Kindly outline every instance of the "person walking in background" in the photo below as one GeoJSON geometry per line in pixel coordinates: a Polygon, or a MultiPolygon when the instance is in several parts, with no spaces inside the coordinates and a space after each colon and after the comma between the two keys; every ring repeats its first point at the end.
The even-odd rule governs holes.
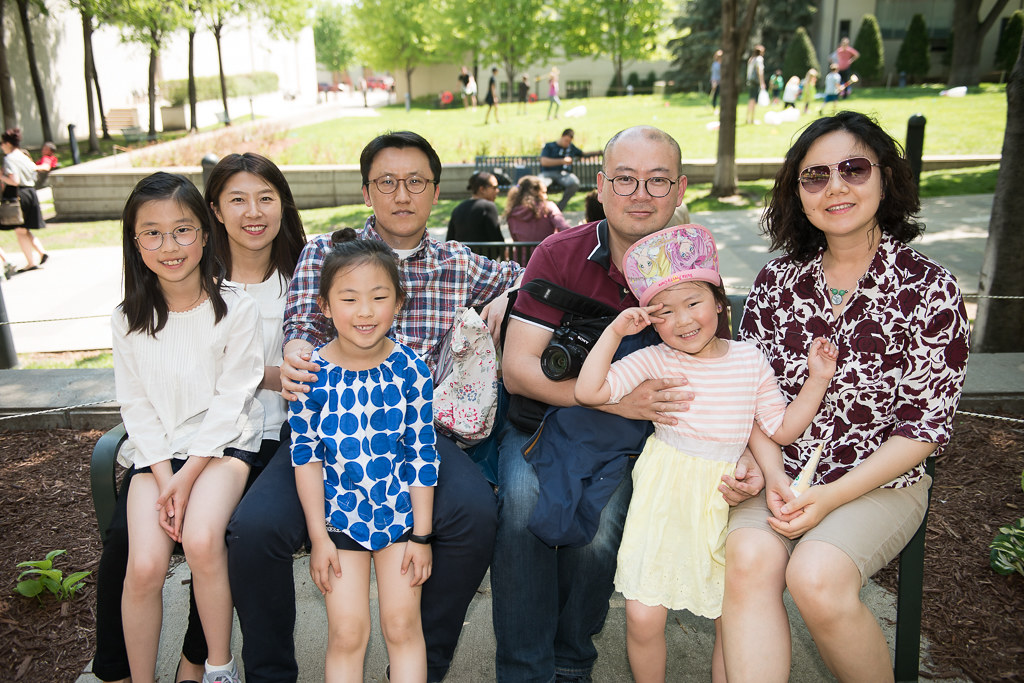
{"type": "Polygon", "coordinates": [[[21,128],[9,128],[0,137],[0,148],[4,152],[2,171],[0,175],[0,187],[4,200],[19,200],[23,220],[0,226],[0,230],[14,230],[20,248],[25,257],[26,265],[16,272],[23,272],[35,270],[48,260],[49,256],[39,239],[30,231],[46,228],[35,187],[37,176],[36,164],[20,147],[22,136],[21,128]],[[40,257],[37,264],[36,253],[40,257]]]}
{"type": "Polygon", "coordinates": [[[746,124],[755,124],[755,114],[760,92],[765,89],[764,64],[764,56],[765,48],[761,45],[756,45],[747,63],[746,78],[746,83],[748,94],[748,102],[746,118],[746,124]]]}
{"type": "Polygon", "coordinates": [[[485,117],[485,125],[489,122],[490,115],[493,109],[496,123],[500,123],[498,111],[498,104],[500,101],[500,97],[498,93],[497,79],[498,67],[492,67],[491,74],[489,81],[487,94],[485,98],[485,102],[488,107],[485,117]]]}
{"type": "MultiPolygon", "coordinates": [[[[839,45],[834,52],[833,60],[836,64],[838,68],[841,83],[849,83],[852,75],[852,64],[859,58],[860,54],[851,44],[848,37],[843,37],[839,45]]],[[[840,98],[844,99],[848,97],[852,89],[852,83],[841,90],[838,94],[840,98]]]]}
{"type": "Polygon", "coordinates": [[[824,104],[819,110],[819,115],[823,115],[826,107],[831,104],[831,113],[835,115],[837,108],[837,102],[839,98],[841,78],[838,72],[838,67],[835,63],[831,63],[829,73],[825,76],[824,83],[824,104]]]}
{"type": "Polygon", "coordinates": [[[781,69],[776,69],[769,79],[769,88],[771,99],[771,104],[776,105],[779,103],[782,92],[784,88],[784,81],[781,69]]]}
{"type": "Polygon", "coordinates": [[[503,242],[504,238],[500,226],[497,207],[495,201],[499,191],[499,182],[494,174],[484,171],[477,171],[470,177],[467,187],[472,196],[456,206],[451,215],[448,225],[446,240],[464,242],[503,242]]]}
{"type": "Polygon", "coordinates": [[[523,74],[519,83],[518,84],[518,104],[519,114],[524,115],[526,112],[526,107],[528,99],[530,86],[529,85],[529,78],[527,74],[523,74]]]}
{"type": "Polygon", "coordinates": [[[559,69],[553,66],[548,76],[548,86],[549,108],[547,114],[547,119],[557,119],[560,106],[559,89],[559,69]]]}
{"type": "Polygon", "coordinates": [[[804,104],[803,113],[807,114],[811,105],[814,101],[816,96],[816,86],[818,78],[818,73],[816,69],[812,68],[807,71],[802,83],[801,96],[804,104]]]}
{"type": "Polygon", "coordinates": [[[721,63],[723,55],[723,51],[719,49],[714,52],[710,73],[710,88],[711,102],[713,109],[717,110],[717,103],[719,95],[719,89],[721,78],[721,63]]]}
{"type": "Polygon", "coordinates": [[[539,242],[550,235],[570,227],[558,206],[548,199],[544,182],[539,176],[528,175],[521,178],[509,192],[505,213],[510,233],[514,241],[526,241],[539,242]]]}

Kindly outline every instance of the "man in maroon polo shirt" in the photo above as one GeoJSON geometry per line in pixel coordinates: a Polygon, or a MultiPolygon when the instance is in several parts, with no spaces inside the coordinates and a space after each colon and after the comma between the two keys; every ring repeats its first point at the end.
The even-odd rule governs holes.
{"type": "MultiPolygon", "coordinates": [[[[513,397],[512,424],[502,435],[499,463],[499,520],[495,554],[491,569],[494,625],[497,642],[496,670],[498,682],[543,680],[588,681],[597,654],[591,638],[601,630],[608,608],[622,527],[632,488],[629,468],[603,511],[597,533],[588,546],[551,549],[526,528],[539,492],[536,474],[521,452],[534,426],[521,419],[523,398],[553,406],[575,406],[573,378],[554,383],[542,373],[540,359],[564,313],[523,294],[517,299],[507,333],[503,362],[504,382],[513,397]]],[[[607,218],[550,236],[533,252],[523,281],[541,278],[620,309],[638,305],[619,267],[626,249],[640,238],[669,226],[674,210],[682,203],[687,178],[681,173],[681,151],[674,138],[657,128],[642,125],[619,132],[604,149],[604,170],[598,175],[598,193],[607,218]]],[[[627,418],[674,424],[673,412],[684,410],[693,396],[681,378],[649,379],[617,404],[600,409],[627,418]]],[[[734,477],[725,478],[722,489],[732,504],[759,492],[764,482],[749,455],[745,455],[734,477]]]]}

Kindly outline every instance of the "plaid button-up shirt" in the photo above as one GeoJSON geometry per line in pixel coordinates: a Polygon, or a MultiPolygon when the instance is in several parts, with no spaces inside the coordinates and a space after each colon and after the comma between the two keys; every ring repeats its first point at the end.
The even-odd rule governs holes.
{"type": "MultiPolygon", "coordinates": [[[[485,304],[514,285],[524,269],[515,262],[497,262],[473,253],[468,247],[456,242],[438,242],[425,233],[413,254],[399,261],[399,273],[407,298],[393,325],[390,336],[414,350],[434,372],[440,351],[440,343],[453,324],[458,308],[485,304]]],[[[337,335],[330,320],[323,315],[317,303],[321,267],[331,243],[331,234],[317,236],[309,241],[303,250],[288,290],[284,318],[284,344],[298,337],[319,348],[337,335]]],[[[366,222],[361,238],[383,240],[375,229],[375,217],[371,216],[366,222]]]]}

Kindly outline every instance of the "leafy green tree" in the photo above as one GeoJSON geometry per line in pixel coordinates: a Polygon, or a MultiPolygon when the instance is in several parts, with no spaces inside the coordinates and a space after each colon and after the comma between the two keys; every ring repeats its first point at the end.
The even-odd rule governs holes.
{"type": "Polygon", "coordinates": [[[896,64],[898,71],[905,72],[909,79],[921,79],[927,76],[930,69],[930,43],[927,29],[923,15],[915,14],[912,18],[898,53],[896,64]]]}
{"type": "MultiPolygon", "coordinates": [[[[553,54],[556,44],[551,37],[554,33],[556,15],[551,3],[545,0],[494,0],[488,4],[489,11],[481,15],[476,28],[483,37],[481,56],[496,59],[504,68],[509,86],[509,93],[514,92],[515,77],[532,64],[543,63],[553,54]]],[[[485,83],[481,82],[480,91],[485,92],[485,83]]]]}
{"type": "Polygon", "coordinates": [[[766,49],[765,60],[765,72],[766,76],[783,67],[789,44],[795,38],[795,32],[798,27],[811,25],[816,11],[816,3],[803,1],[781,0],[764,0],[759,3],[754,25],[758,35],[754,41],[764,45],[766,49]]]}
{"type": "Polygon", "coordinates": [[[32,14],[45,16],[49,14],[43,0],[17,0],[18,12],[26,49],[26,54],[32,83],[38,107],[42,131],[45,140],[52,140],[53,136],[46,96],[46,89],[43,84],[36,55],[35,42],[31,27],[32,14]]]}
{"type": "Polygon", "coordinates": [[[885,64],[884,49],[880,27],[875,16],[867,13],[863,18],[854,43],[854,48],[861,54],[856,61],[856,71],[859,78],[871,82],[878,82],[885,72],[885,64]]]}
{"type": "Polygon", "coordinates": [[[400,70],[405,73],[408,93],[412,95],[412,75],[417,66],[437,61],[442,54],[443,24],[432,0],[359,0],[351,9],[354,21],[352,38],[363,61],[374,68],[400,70]]]}
{"type": "Polygon", "coordinates": [[[156,72],[160,50],[167,36],[185,25],[188,20],[184,4],[162,0],[119,0],[111,9],[111,18],[121,29],[124,41],[140,43],[149,49],[148,86],[149,134],[152,138],[156,136],[155,112],[156,94],[156,72]]]}
{"type": "Polygon", "coordinates": [[[313,28],[316,56],[317,61],[333,72],[343,71],[354,59],[355,54],[345,30],[346,22],[346,11],[342,5],[332,0],[320,0],[315,7],[315,16],[313,28]]]}
{"type": "Polygon", "coordinates": [[[707,0],[684,0],[680,8],[680,13],[673,21],[673,26],[680,36],[669,41],[668,48],[673,55],[671,77],[676,83],[676,88],[682,90],[694,89],[696,85],[702,89],[709,87],[710,67],[715,51],[721,48],[722,23],[722,12],[720,2],[707,0]]]}
{"type": "Polygon", "coordinates": [[[979,13],[983,4],[988,4],[987,0],[955,0],[953,4],[953,25],[956,29],[956,38],[951,47],[951,63],[948,81],[949,86],[977,85],[979,81],[978,74],[981,49],[985,37],[995,24],[1009,0],[994,0],[983,19],[979,20],[979,13]]]}
{"type": "Polygon", "coordinates": [[[623,70],[626,63],[647,58],[659,45],[664,30],[668,24],[665,0],[634,0],[627,2],[620,0],[589,0],[585,2],[565,2],[559,9],[561,24],[566,28],[562,33],[566,55],[597,56],[606,56],[611,59],[614,70],[613,83],[618,85],[618,94],[622,94],[623,70]]]}
{"type": "Polygon", "coordinates": [[[789,42],[783,66],[783,77],[787,80],[794,75],[803,78],[809,69],[813,68],[820,73],[821,71],[814,46],[805,28],[801,26],[796,29],[793,40],[789,42]]]}
{"type": "Polygon", "coordinates": [[[1008,72],[1012,70],[1017,58],[1024,35],[1024,10],[1018,10],[1011,15],[1001,35],[996,51],[995,65],[1001,70],[1008,72]]]}
{"type": "MultiPolygon", "coordinates": [[[[94,65],[92,39],[92,35],[95,29],[96,17],[101,8],[97,0],[68,0],[71,7],[78,10],[81,18],[83,37],[83,66],[86,96],[86,103],[88,123],[88,152],[97,154],[99,150],[93,92],[94,84],[98,95],[99,87],[94,78],[94,65]]],[[[105,121],[101,110],[101,115],[105,134],[106,130],[105,121]]]]}

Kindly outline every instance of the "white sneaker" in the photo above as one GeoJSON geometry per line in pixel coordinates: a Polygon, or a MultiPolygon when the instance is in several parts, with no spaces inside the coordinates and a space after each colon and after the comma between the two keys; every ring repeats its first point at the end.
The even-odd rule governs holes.
{"type": "Polygon", "coordinates": [[[5,262],[3,269],[3,275],[4,279],[8,279],[17,272],[17,268],[9,262],[5,262]]]}
{"type": "Polygon", "coordinates": [[[232,659],[229,669],[220,669],[213,672],[206,672],[203,676],[202,683],[242,683],[235,661],[232,659]]]}

